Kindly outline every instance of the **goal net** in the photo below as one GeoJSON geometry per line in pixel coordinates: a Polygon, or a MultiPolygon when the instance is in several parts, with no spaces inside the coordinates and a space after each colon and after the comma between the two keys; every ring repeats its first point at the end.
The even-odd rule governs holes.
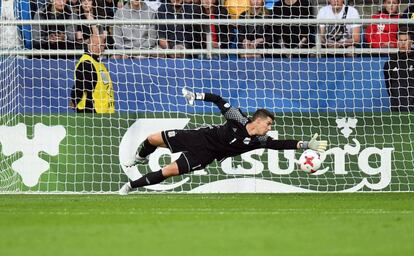
{"type": "MultiPolygon", "coordinates": [[[[7,56],[0,56],[0,130],[0,138],[8,135],[3,131],[3,127],[18,125],[19,101],[19,85],[18,81],[19,77],[17,70],[18,69],[15,57],[7,56]]],[[[0,148],[3,153],[0,158],[0,191],[14,191],[20,187],[20,177],[11,167],[12,163],[18,159],[18,154],[9,157],[5,157],[6,151],[7,151],[4,145],[0,144],[0,148]]]]}
{"type": "MultiPolygon", "coordinates": [[[[158,170],[180,156],[165,149],[157,149],[150,157],[149,164],[126,169],[124,164],[132,157],[142,141],[150,134],[169,129],[191,129],[225,122],[217,107],[207,102],[197,101],[194,107],[187,105],[180,91],[185,87],[196,92],[216,93],[249,115],[259,108],[265,108],[275,113],[276,119],[270,135],[277,139],[309,140],[315,132],[330,143],[327,152],[321,155],[323,162],[321,169],[310,175],[300,171],[296,162],[302,151],[260,149],[210,164],[204,170],[168,179],[161,184],[140,188],[139,192],[189,192],[193,193],[262,192],[342,192],[365,191],[414,191],[413,111],[392,111],[384,74],[384,66],[398,50],[396,41],[387,40],[388,47],[374,48],[365,33],[368,24],[362,20],[371,18],[381,5],[356,3],[348,8],[349,19],[341,29],[331,25],[340,25],[340,21],[318,14],[327,3],[310,2],[305,6],[285,7],[271,1],[226,1],[210,15],[202,14],[204,6],[184,4],[177,14],[171,13],[172,7],[157,1],[142,1],[140,16],[131,16],[131,4],[108,8],[115,11],[102,20],[102,8],[98,7],[93,20],[84,18],[74,21],[67,12],[69,5],[62,13],[66,20],[60,22],[41,15],[42,6],[27,23],[12,23],[24,27],[31,23],[31,39],[23,28],[24,49],[0,49],[0,192],[53,192],[106,193],[115,192],[129,179],[136,179],[149,172],[158,170]],[[82,45],[87,45],[94,31],[107,35],[106,48],[100,59],[110,73],[115,97],[115,114],[77,113],[73,108],[72,90],[76,84],[75,71],[83,51],[82,45]],[[294,16],[299,7],[308,12],[308,16],[294,16]],[[260,8],[249,8],[252,2],[267,4],[260,8]],[[320,35],[333,31],[341,39],[320,35]],[[267,19],[270,12],[278,14],[267,19]],[[339,45],[331,49],[329,43],[339,45]]],[[[380,27],[392,25],[389,19],[382,18],[384,24],[375,23],[380,27]]],[[[10,27],[10,23],[2,22],[0,28],[10,27]]],[[[408,65],[404,68],[409,76],[412,67],[408,65]]],[[[71,6],[74,14],[82,6],[71,6]]],[[[394,19],[397,25],[404,22],[394,19]]]]}

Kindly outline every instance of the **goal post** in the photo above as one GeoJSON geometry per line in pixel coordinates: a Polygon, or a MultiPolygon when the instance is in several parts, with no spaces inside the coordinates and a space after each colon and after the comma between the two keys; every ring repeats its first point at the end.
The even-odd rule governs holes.
{"type": "MultiPolygon", "coordinates": [[[[120,53],[141,54],[166,53],[162,50],[108,50],[102,61],[108,69],[114,85],[116,114],[75,114],[68,104],[74,81],[74,69],[78,59],[52,58],[36,58],[67,54],[79,54],[78,51],[59,52],[48,50],[3,50],[0,59],[0,180],[0,193],[31,192],[86,193],[114,193],[129,179],[136,179],[146,173],[157,170],[179,156],[166,149],[158,149],[152,154],[148,165],[128,168],[123,165],[132,155],[148,134],[167,129],[196,128],[201,126],[221,124],[225,121],[215,106],[207,102],[196,102],[195,107],[187,106],[180,92],[184,86],[197,92],[210,92],[218,94],[248,114],[252,114],[257,108],[265,108],[275,113],[276,118],[271,135],[276,138],[308,140],[316,132],[329,142],[328,151],[324,154],[322,168],[312,176],[300,171],[296,163],[301,151],[279,151],[260,149],[218,162],[214,162],[203,170],[169,179],[160,184],[140,189],[141,192],[239,193],[388,191],[388,192],[414,191],[414,172],[413,133],[414,115],[410,112],[391,112],[388,92],[384,82],[383,67],[389,57],[371,53],[395,53],[396,49],[372,49],[360,48],[353,51],[364,53],[353,57],[332,57],[318,56],[324,53],[347,53],[347,49],[338,50],[313,48],[296,50],[292,49],[241,50],[236,49],[184,50],[171,49],[167,53],[214,54],[223,52],[231,56],[224,58],[141,58],[113,59],[112,55],[120,53]],[[238,53],[267,54],[261,58],[239,58],[238,53]],[[304,52],[317,54],[306,57],[288,57],[304,52]]],[[[117,21],[102,21],[102,23],[136,25],[143,21],[117,21]]],[[[23,25],[34,21],[15,21],[23,25]]],[[[81,20],[72,22],[83,24],[88,23],[81,20]]],[[[298,22],[293,19],[282,22],[298,22]]]]}

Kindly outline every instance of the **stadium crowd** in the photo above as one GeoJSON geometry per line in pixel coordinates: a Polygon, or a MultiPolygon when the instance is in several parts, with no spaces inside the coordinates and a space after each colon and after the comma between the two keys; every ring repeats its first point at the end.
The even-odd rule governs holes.
{"type": "MultiPolygon", "coordinates": [[[[397,48],[397,36],[399,28],[398,24],[373,24],[362,27],[357,24],[318,25],[290,24],[277,25],[265,24],[211,25],[196,24],[190,25],[177,24],[129,25],[67,25],[33,25],[31,32],[31,46],[25,45],[26,48],[42,49],[82,49],[88,42],[92,34],[107,34],[107,49],[214,49],[250,49],[313,48],[319,41],[322,48],[353,48],[357,47],[386,48],[397,48]]],[[[84,20],[107,19],[125,20],[134,19],[265,19],[360,19],[358,8],[341,0],[327,0],[328,4],[318,9],[310,0],[128,0],[124,1],[120,0],[30,0],[31,18],[35,20],[63,20],[80,19],[84,20]]],[[[380,11],[372,15],[372,19],[383,19],[414,18],[414,5],[401,12],[400,0],[383,0],[380,11]]],[[[16,27],[2,26],[0,32],[0,49],[14,49],[23,47],[21,35],[16,27]]],[[[13,0],[3,0],[1,8],[1,18],[8,20],[17,19],[13,10],[13,0]]],[[[142,55],[114,55],[113,58],[138,58],[142,55]]],[[[202,56],[185,56],[181,53],[163,57],[204,57],[202,56]]],[[[264,57],[259,54],[244,54],[239,57],[264,57]]]]}

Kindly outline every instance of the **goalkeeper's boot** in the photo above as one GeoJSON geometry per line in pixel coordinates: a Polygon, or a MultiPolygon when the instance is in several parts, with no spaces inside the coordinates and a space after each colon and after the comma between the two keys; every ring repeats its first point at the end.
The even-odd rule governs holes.
{"type": "Polygon", "coordinates": [[[118,190],[119,195],[123,196],[128,195],[128,194],[132,189],[131,184],[130,186],[130,182],[125,183],[122,187],[121,187],[119,191],[118,190]]]}
{"type": "Polygon", "coordinates": [[[147,164],[149,161],[149,156],[145,157],[143,157],[139,156],[138,152],[137,152],[134,157],[131,161],[126,163],[125,165],[126,167],[130,167],[140,164],[147,164]]]}
{"type": "Polygon", "coordinates": [[[193,106],[194,106],[195,96],[196,95],[192,92],[188,90],[184,87],[182,90],[182,93],[186,100],[188,104],[188,105],[193,106]]]}

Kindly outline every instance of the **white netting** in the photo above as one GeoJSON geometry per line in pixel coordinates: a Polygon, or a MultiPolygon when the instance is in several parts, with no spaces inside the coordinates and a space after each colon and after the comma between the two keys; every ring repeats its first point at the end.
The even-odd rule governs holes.
{"type": "MultiPolygon", "coordinates": [[[[20,86],[18,80],[19,78],[17,62],[16,58],[11,56],[0,56],[0,130],[0,138],[2,139],[7,136],[6,132],[3,128],[6,126],[13,126],[18,123],[19,101],[19,90],[20,86]]],[[[18,154],[8,155],[4,155],[6,151],[5,145],[1,145],[0,149],[2,149],[2,154],[0,158],[0,191],[15,191],[19,186],[19,177],[17,173],[13,171],[11,164],[18,159],[18,154]]]]}
{"type": "MultiPolygon", "coordinates": [[[[393,112],[384,76],[384,66],[398,51],[396,28],[411,24],[410,19],[397,19],[393,14],[377,13],[380,3],[359,2],[333,12],[325,2],[289,1],[273,3],[269,1],[225,1],[219,8],[206,4],[216,2],[201,0],[202,5],[186,2],[180,7],[179,0],[166,0],[167,4],[162,1],[130,1],[124,4],[114,1],[71,1],[55,0],[44,4],[39,2],[37,11],[28,12],[29,1],[18,1],[18,21],[1,22],[1,28],[18,26],[25,48],[9,47],[1,50],[0,124],[4,132],[0,141],[3,150],[0,162],[0,191],[97,192],[114,192],[129,178],[135,179],[150,171],[156,171],[178,155],[171,156],[168,150],[158,150],[151,156],[149,165],[127,168],[123,165],[132,155],[148,134],[161,130],[219,124],[224,122],[217,108],[210,103],[197,102],[195,107],[187,106],[181,94],[183,86],[198,92],[214,92],[251,115],[258,108],[265,108],[277,114],[273,135],[281,139],[308,139],[316,131],[331,142],[322,169],[310,176],[298,170],[295,161],[301,152],[258,150],[218,163],[214,162],[204,170],[171,179],[143,191],[239,192],[372,191],[410,191],[414,190],[413,121],[412,112],[393,112]],[[113,114],[86,113],[91,105],[98,112],[111,112],[110,108],[98,110],[97,101],[82,105],[83,93],[110,84],[108,77],[112,80],[115,102],[113,114]],[[109,75],[91,59],[78,63],[85,47],[94,39],[93,34],[106,35],[106,40],[101,62],[108,68],[109,75]],[[76,113],[70,105],[80,105],[83,113],[76,113]],[[7,157],[4,152],[5,144],[14,153],[7,157]],[[258,8],[245,7],[252,3],[261,4],[258,8]],[[73,91],[74,86],[83,86],[84,90],[73,91]],[[76,73],[80,66],[88,71],[76,73]],[[81,13],[82,8],[93,12],[81,13]]],[[[397,60],[389,62],[389,83],[399,83],[393,69],[401,69],[409,77],[414,75],[410,56],[403,66],[395,66],[397,60]]],[[[412,94],[412,83],[401,82],[412,94]]],[[[403,13],[405,6],[400,5],[399,13],[403,13]]],[[[392,7],[395,0],[387,0],[392,7]]]]}

